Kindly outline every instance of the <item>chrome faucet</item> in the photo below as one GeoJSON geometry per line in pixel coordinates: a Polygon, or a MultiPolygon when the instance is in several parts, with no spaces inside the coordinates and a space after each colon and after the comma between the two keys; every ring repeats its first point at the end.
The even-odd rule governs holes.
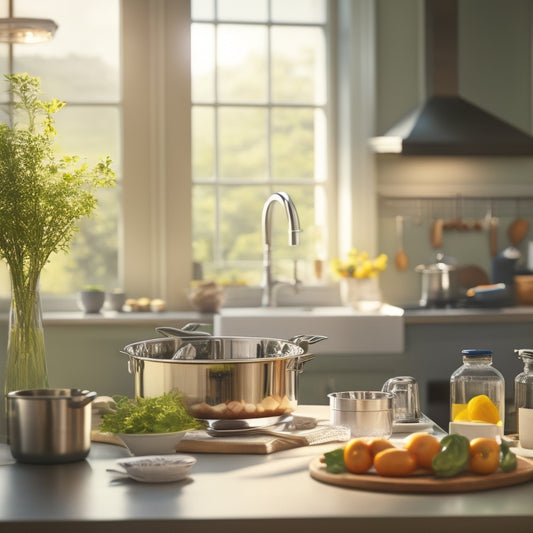
{"type": "MultiPolygon", "coordinates": [[[[262,307],[272,307],[276,305],[276,288],[290,283],[284,283],[273,279],[272,272],[272,209],[276,202],[281,204],[284,207],[288,222],[289,246],[295,246],[299,245],[300,222],[296,208],[289,195],[284,192],[278,192],[271,195],[265,203],[263,208],[262,215],[263,253],[263,276],[262,285],[263,289],[262,302],[262,307]]],[[[296,265],[295,261],[294,278],[292,285],[297,288],[299,282],[297,278],[296,265]]]]}

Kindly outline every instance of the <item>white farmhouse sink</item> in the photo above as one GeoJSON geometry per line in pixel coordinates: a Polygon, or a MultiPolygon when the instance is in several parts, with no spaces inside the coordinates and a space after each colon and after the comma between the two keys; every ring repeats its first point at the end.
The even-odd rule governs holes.
{"type": "Polygon", "coordinates": [[[214,336],[253,336],[286,339],[299,334],[309,334],[324,335],[329,338],[312,346],[312,352],[319,354],[360,354],[383,353],[402,353],[404,349],[404,330],[403,309],[385,304],[378,311],[362,313],[348,307],[284,307],[264,308],[260,307],[238,308],[223,308],[214,318],[214,336]]]}

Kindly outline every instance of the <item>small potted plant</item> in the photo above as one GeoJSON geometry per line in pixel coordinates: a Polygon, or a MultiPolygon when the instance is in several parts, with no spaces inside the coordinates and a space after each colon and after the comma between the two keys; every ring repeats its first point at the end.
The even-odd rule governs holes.
{"type": "Polygon", "coordinates": [[[105,301],[105,292],[102,287],[98,286],[92,286],[88,285],[83,288],[79,293],[78,305],[84,312],[89,313],[99,313],[103,306],[105,301]]]}

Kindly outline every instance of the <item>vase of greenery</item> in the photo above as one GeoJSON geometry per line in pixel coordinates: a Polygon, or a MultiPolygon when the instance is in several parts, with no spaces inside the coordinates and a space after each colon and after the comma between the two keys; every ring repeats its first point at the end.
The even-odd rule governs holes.
{"type": "Polygon", "coordinates": [[[11,281],[11,303],[4,389],[6,393],[13,390],[48,387],[46,358],[39,292],[39,280],[41,272],[53,253],[68,250],[80,218],[90,215],[96,207],[95,190],[100,187],[113,186],[114,174],[110,166],[111,160],[107,157],[91,169],[80,156],[58,156],[54,149],[55,128],[54,115],[66,104],[58,100],[45,101],[41,97],[39,78],[23,74],[6,75],[11,99],[10,123],[0,123],[0,258],[8,264],[11,281]]]}

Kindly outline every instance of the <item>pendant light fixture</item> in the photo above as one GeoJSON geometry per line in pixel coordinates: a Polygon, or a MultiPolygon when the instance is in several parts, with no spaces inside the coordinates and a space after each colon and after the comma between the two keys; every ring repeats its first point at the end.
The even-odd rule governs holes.
{"type": "Polygon", "coordinates": [[[57,24],[51,19],[13,17],[13,1],[9,0],[9,18],[0,18],[0,42],[14,44],[33,44],[45,42],[52,39],[57,29],[57,24]]]}

